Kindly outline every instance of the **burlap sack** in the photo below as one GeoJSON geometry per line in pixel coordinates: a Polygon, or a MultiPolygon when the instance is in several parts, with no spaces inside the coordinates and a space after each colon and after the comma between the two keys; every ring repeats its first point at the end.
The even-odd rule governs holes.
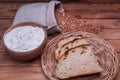
{"type": "Polygon", "coordinates": [[[43,25],[44,29],[45,27],[46,29],[48,33],[48,34],[52,34],[56,32],[61,32],[61,30],[58,24],[57,23],[55,16],[54,10],[55,12],[55,6],[58,5],[60,6],[60,10],[64,15],[64,10],[62,6],[62,3],[59,1],[51,1],[47,3],[37,3],[27,4],[20,7],[17,12],[13,21],[13,25],[14,25],[18,23],[25,22],[33,22],[37,23],[41,25],[43,25]]]}

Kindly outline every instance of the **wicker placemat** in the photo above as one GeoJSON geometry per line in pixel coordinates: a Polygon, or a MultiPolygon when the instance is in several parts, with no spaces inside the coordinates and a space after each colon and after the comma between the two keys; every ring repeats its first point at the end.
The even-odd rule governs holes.
{"type": "Polygon", "coordinates": [[[56,64],[55,55],[54,57],[54,52],[57,47],[57,45],[60,40],[70,36],[78,35],[79,36],[86,37],[87,41],[94,47],[93,49],[95,53],[95,55],[99,57],[99,62],[101,66],[102,66],[104,70],[100,75],[96,74],[87,76],[72,78],[71,80],[114,80],[116,77],[118,73],[119,69],[119,65],[118,61],[117,54],[115,51],[108,42],[103,39],[102,38],[95,35],[91,33],[79,31],[75,31],[77,32],[69,32],[61,34],[54,38],[50,41],[49,42],[46,46],[44,50],[42,55],[41,56],[41,62],[43,70],[46,76],[51,80],[60,80],[55,76],[54,72],[56,64]]]}

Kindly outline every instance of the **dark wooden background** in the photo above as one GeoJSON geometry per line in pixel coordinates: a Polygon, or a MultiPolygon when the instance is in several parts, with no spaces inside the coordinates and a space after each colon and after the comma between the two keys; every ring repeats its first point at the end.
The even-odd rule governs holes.
{"type": "MultiPolygon", "coordinates": [[[[93,24],[102,25],[104,26],[103,31],[98,34],[111,43],[112,46],[114,47],[118,54],[119,60],[120,62],[120,0],[61,0],[63,1],[63,5],[67,14],[76,15],[82,16],[81,17],[81,19],[85,20],[89,23],[93,24]]],[[[2,37],[6,29],[8,29],[12,23],[13,19],[17,9],[22,5],[24,4],[38,2],[46,2],[50,0],[0,0],[0,80],[45,80],[47,79],[43,73],[41,67],[40,63],[40,59],[38,58],[35,60],[28,62],[23,62],[12,59],[8,54],[7,55],[2,44],[2,37]]],[[[120,80],[120,73],[116,79],[116,80],[120,80]]]]}

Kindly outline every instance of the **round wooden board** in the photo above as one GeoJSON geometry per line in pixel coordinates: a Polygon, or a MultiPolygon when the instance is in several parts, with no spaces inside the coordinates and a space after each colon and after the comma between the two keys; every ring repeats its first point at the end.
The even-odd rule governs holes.
{"type": "Polygon", "coordinates": [[[95,55],[98,56],[99,60],[99,62],[101,66],[104,70],[102,73],[98,74],[91,75],[78,77],[72,78],[69,80],[114,80],[118,73],[119,69],[119,64],[116,52],[115,51],[107,41],[106,41],[102,38],[91,33],[79,31],[75,32],[70,32],[64,33],[60,35],[59,35],[51,40],[46,46],[41,57],[41,62],[43,70],[46,76],[51,80],[59,80],[55,75],[55,67],[57,62],[56,61],[55,56],[54,54],[57,47],[57,45],[61,39],[63,39],[67,37],[74,36],[78,36],[85,37],[89,43],[93,46],[93,50],[95,55]]]}

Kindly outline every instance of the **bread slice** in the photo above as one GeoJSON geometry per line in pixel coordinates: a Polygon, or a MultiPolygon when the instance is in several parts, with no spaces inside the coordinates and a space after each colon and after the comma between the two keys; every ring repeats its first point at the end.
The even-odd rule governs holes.
{"type": "Polygon", "coordinates": [[[80,44],[81,43],[82,42],[84,41],[82,41],[80,42],[80,39],[83,39],[79,36],[71,36],[73,37],[69,37],[60,41],[58,44],[58,47],[55,51],[55,57],[58,61],[59,59],[64,53],[67,49],[75,46],[80,44]],[[75,41],[75,44],[75,45],[73,45],[74,43],[75,41]],[[76,44],[77,43],[79,43],[79,44],[76,44]],[[68,47],[68,45],[69,45],[69,46],[68,47]],[[61,49],[62,49],[62,50],[61,51],[61,49]]]}
{"type": "Polygon", "coordinates": [[[60,41],[57,46],[58,47],[55,51],[55,57],[57,60],[60,53],[60,51],[62,47],[63,46],[68,43],[74,40],[75,39],[79,39],[81,37],[77,36],[71,36],[73,37],[68,37],[60,41]]]}
{"type": "Polygon", "coordinates": [[[56,60],[58,60],[63,56],[61,55],[65,55],[63,54],[69,49],[79,46],[84,44],[85,45],[89,45],[89,43],[84,39],[76,39],[78,40],[74,40],[70,42],[69,42],[65,45],[61,47],[59,47],[56,49],[56,53],[54,54],[58,54],[56,56],[56,60]]]}
{"type": "Polygon", "coordinates": [[[64,39],[63,39],[58,43],[58,47],[60,47],[69,42],[74,40],[76,37],[76,39],[80,39],[82,37],[78,36],[72,36],[68,37],[64,39]]]}
{"type": "Polygon", "coordinates": [[[78,76],[87,75],[91,74],[98,73],[102,72],[103,70],[99,64],[98,62],[98,58],[96,57],[92,51],[91,46],[83,46],[87,48],[84,48],[80,46],[78,47],[76,47],[69,50],[65,53],[67,55],[62,56],[58,62],[56,66],[55,73],[58,78],[63,79],[74,77],[78,76]]]}

